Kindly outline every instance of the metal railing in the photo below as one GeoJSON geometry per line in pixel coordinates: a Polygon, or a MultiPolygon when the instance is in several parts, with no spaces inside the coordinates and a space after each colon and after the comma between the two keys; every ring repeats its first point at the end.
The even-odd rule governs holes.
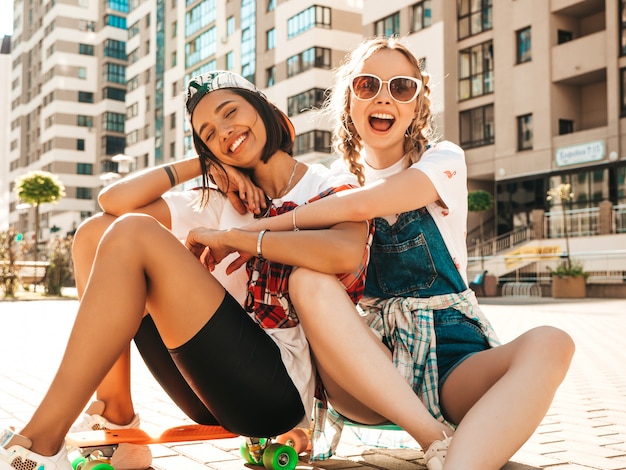
{"type": "Polygon", "coordinates": [[[572,210],[548,212],[544,213],[544,238],[560,238],[564,237],[565,229],[565,223],[567,223],[567,231],[568,235],[573,237],[588,236],[599,234],[599,208],[576,209],[572,210]]]}
{"type": "Polygon", "coordinates": [[[518,228],[508,234],[504,234],[482,243],[478,243],[472,247],[468,247],[468,256],[471,257],[481,258],[490,257],[516,246],[531,240],[532,236],[532,231],[530,226],[518,228]]]}
{"type": "MultiPolygon", "coordinates": [[[[526,282],[551,284],[551,272],[560,264],[565,261],[565,256],[561,254],[530,254],[508,255],[502,254],[486,258],[504,264],[513,260],[519,261],[519,267],[499,277],[499,282],[526,282]]],[[[613,250],[586,252],[570,252],[570,259],[583,265],[583,269],[588,274],[587,283],[626,283],[626,249],[613,250]]],[[[477,257],[470,257],[468,261],[473,264],[481,260],[477,257]]],[[[474,275],[474,271],[478,272],[477,266],[473,271],[468,268],[468,277],[474,275]]]]}

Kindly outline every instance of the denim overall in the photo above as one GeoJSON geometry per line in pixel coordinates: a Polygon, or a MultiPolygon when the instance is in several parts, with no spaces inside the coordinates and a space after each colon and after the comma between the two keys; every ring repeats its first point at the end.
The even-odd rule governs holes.
{"type": "MultiPolygon", "coordinates": [[[[375,231],[365,285],[365,296],[381,298],[402,297],[427,298],[448,294],[459,294],[468,288],[453,261],[437,226],[430,213],[424,208],[400,214],[396,222],[392,226],[383,218],[375,218],[375,231]]],[[[437,366],[439,370],[439,384],[441,385],[455,366],[469,355],[489,347],[488,342],[478,324],[450,306],[449,308],[438,310],[434,313],[434,328],[437,341],[437,366]]]]}

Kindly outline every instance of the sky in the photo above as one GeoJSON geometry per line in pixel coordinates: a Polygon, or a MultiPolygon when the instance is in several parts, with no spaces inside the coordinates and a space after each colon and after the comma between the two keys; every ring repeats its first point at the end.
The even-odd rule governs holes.
{"type": "Polygon", "coordinates": [[[0,0],[0,37],[4,37],[4,35],[12,35],[13,29],[13,0],[0,0]]]}

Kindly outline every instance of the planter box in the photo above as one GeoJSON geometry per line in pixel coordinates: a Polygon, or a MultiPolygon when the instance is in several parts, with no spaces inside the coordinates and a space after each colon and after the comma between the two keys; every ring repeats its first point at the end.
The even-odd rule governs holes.
{"type": "Polygon", "coordinates": [[[556,276],[552,276],[552,298],[586,298],[586,278],[583,276],[556,276]]]}

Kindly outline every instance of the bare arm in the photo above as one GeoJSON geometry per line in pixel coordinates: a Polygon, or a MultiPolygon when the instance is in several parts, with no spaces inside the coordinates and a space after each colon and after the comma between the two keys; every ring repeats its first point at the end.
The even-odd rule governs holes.
{"type": "Polygon", "coordinates": [[[124,178],[104,188],[100,193],[98,199],[100,205],[104,211],[115,216],[118,216],[144,208],[148,209],[150,205],[160,200],[165,205],[161,198],[162,195],[176,185],[194,178],[201,174],[201,169],[198,157],[190,159],[183,160],[147,169],[124,178]],[[168,168],[172,176],[171,179],[165,168],[168,168]]]}
{"type": "Polygon", "coordinates": [[[259,244],[259,232],[252,232],[236,228],[224,231],[215,231],[199,227],[191,231],[186,242],[188,248],[199,257],[207,245],[210,249],[210,255],[205,262],[209,267],[220,262],[229,253],[238,251],[245,260],[257,255],[257,247],[260,247],[262,256],[267,259],[287,265],[306,267],[321,272],[335,274],[355,271],[360,265],[368,236],[367,222],[348,222],[339,224],[324,230],[304,230],[297,232],[265,232],[259,244]]]}
{"type": "MultiPolygon", "coordinates": [[[[295,216],[296,226],[300,229],[311,229],[326,228],[343,221],[361,221],[416,209],[438,200],[439,196],[432,182],[422,171],[415,169],[409,169],[365,187],[340,192],[305,205],[298,207],[295,216]]],[[[269,229],[273,231],[294,230],[294,215],[292,211],[278,216],[258,220],[246,226],[246,230],[254,230],[269,229]]]]}

